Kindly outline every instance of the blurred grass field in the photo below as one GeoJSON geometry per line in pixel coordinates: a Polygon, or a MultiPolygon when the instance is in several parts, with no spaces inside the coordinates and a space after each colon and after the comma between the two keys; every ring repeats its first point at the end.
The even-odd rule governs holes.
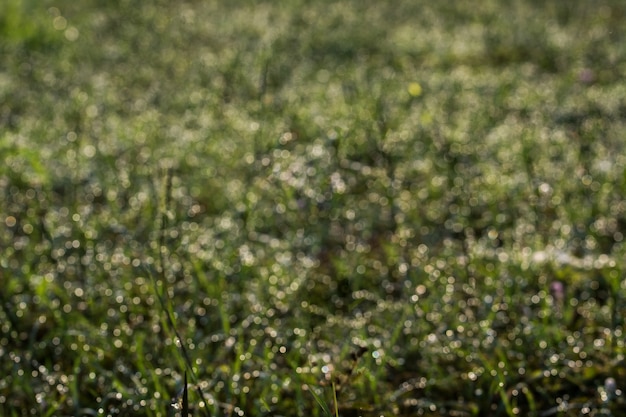
{"type": "Polygon", "coordinates": [[[619,0],[438,2],[416,1],[131,1],[7,0],[0,4],[0,243],[0,415],[8,416],[180,416],[184,371],[189,375],[189,411],[195,416],[626,416],[624,351],[626,194],[626,4],[619,0]]]}

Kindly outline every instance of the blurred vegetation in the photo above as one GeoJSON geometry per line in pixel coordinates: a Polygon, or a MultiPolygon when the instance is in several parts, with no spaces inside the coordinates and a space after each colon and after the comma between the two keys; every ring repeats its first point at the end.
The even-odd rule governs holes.
{"type": "Polygon", "coordinates": [[[333,416],[336,397],[340,416],[579,416],[620,416],[624,407],[624,235],[626,227],[626,48],[626,4],[617,0],[555,2],[486,0],[480,3],[401,1],[131,1],[6,0],[0,4],[0,206],[0,414],[8,416],[178,415],[185,369],[189,375],[189,410],[196,416],[333,416]]]}

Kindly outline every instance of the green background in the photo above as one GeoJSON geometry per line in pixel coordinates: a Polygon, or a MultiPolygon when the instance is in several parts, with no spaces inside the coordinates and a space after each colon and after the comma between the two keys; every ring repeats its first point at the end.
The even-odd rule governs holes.
{"type": "Polygon", "coordinates": [[[624,235],[626,228],[626,37],[626,5],[621,1],[273,1],[49,1],[5,0],[0,9],[0,411],[5,416],[178,415],[184,370],[189,374],[189,406],[194,415],[301,416],[513,416],[620,416],[624,409],[624,235]]]}

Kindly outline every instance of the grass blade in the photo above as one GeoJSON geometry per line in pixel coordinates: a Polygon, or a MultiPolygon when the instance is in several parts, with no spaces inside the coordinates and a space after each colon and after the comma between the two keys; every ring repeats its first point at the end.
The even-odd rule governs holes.
{"type": "Polygon", "coordinates": [[[325,415],[330,417],[333,415],[327,405],[325,401],[318,395],[313,387],[309,386],[309,390],[308,390],[313,396],[315,400],[322,409],[323,410],[325,415]]]}
{"type": "Polygon", "coordinates": [[[184,385],[183,389],[182,406],[182,416],[184,417],[188,417],[189,415],[188,394],[188,386],[187,375],[187,371],[185,371],[184,374],[184,385]]]}

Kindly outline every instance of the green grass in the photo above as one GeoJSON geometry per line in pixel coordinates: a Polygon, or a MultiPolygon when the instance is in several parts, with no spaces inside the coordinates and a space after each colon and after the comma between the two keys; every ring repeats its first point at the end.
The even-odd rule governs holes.
{"type": "Polygon", "coordinates": [[[626,372],[624,357],[626,186],[626,49],[626,7],[618,0],[593,2],[485,1],[478,6],[449,1],[230,2],[32,1],[11,0],[0,6],[0,222],[0,412],[3,416],[172,416],[187,413],[197,416],[618,416],[623,415],[626,372]]]}

